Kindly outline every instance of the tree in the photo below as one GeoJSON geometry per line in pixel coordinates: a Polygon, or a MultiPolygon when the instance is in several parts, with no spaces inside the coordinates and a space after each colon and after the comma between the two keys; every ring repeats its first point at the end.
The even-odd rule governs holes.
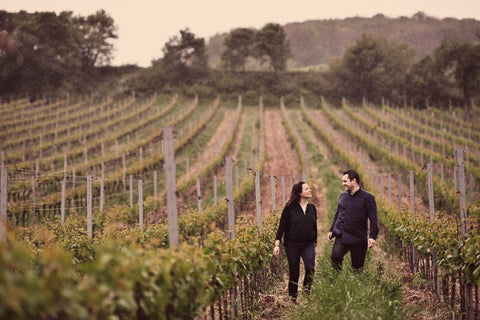
{"type": "Polygon", "coordinates": [[[103,10],[99,10],[94,14],[87,17],[80,17],[75,20],[79,31],[82,35],[82,40],[80,46],[80,50],[82,65],[85,71],[91,71],[94,67],[108,65],[112,57],[113,44],[109,42],[111,39],[115,39],[118,37],[116,32],[117,28],[114,24],[114,20],[103,10]]]}
{"type": "Polygon", "coordinates": [[[206,55],[205,42],[203,38],[197,38],[188,28],[180,31],[180,38],[177,36],[172,37],[165,45],[163,49],[164,57],[158,61],[154,61],[154,66],[158,65],[162,70],[165,80],[170,83],[175,85],[179,85],[183,83],[190,83],[194,80],[204,77],[208,72],[207,56],[206,55]]]}
{"type": "Polygon", "coordinates": [[[18,93],[37,95],[48,93],[55,94],[62,90],[71,90],[82,92],[97,88],[95,83],[100,81],[96,78],[100,75],[98,67],[108,64],[112,56],[113,45],[108,41],[116,37],[113,19],[102,10],[88,17],[74,17],[72,12],[62,12],[58,14],[51,12],[40,12],[30,13],[23,11],[16,13],[9,13],[5,11],[0,11],[0,94],[6,94],[10,95],[18,93]]]}
{"type": "Polygon", "coordinates": [[[333,87],[337,90],[336,94],[347,97],[350,101],[359,102],[364,98],[370,101],[374,101],[378,102],[384,97],[395,102],[401,102],[403,96],[405,79],[413,52],[405,45],[387,41],[384,37],[363,34],[357,39],[355,44],[347,49],[342,58],[338,60],[333,60],[330,64],[329,78],[333,83],[333,87]]]}
{"type": "Polygon", "coordinates": [[[76,69],[79,65],[78,60],[78,35],[74,26],[71,12],[62,12],[58,16],[53,12],[43,12],[31,14],[22,11],[17,14],[9,14],[11,35],[14,40],[19,53],[22,57],[21,63],[15,63],[7,58],[0,60],[1,72],[0,86],[4,92],[19,92],[28,93],[54,91],[61,87],[76,74],[76,69]]]}
{"type": "Polygon", "coordinates": [[[429,105],[439,106],[448,104],[449,99],[452,95],[452,90],[453,84],[451,80],[447,78],[437,64],[435,60],[432,56],[426,56],[426,57],[414,64],[408,74],[406,80],[406,95],[413,106],[422,107],[426,107],[429,105]]]}
{"type": "Polygon", "coordinates": [[[435,50],[434,54],[437,64],[443,70],[444,75],[455,80],[457,86],[461,91],[463,96],[464,112],[465,119],[469,119],[470,115],[471,102],[470,99],[479,91],[480,65],[480,44],[461,40],[450,40],[448,39],[443,41],[440,47],[435,50]]]}
{"type": "Polygon", "coordinates": [[[256,33],[255,38],[255,43],[254,47],[256,57],[260,58],[263,63],[269,61],[271,66],[275,72],[286,71],[286,63],[291,54],[289,43],[286,38],[286,34],[283,29],[279,24],[269,23],[256,33]]]}
{"type": "Polygon", "coordinates": [[[243,71],[245,68],[245,63],[247,58],[252,55],[253,44],[254,44],[255,31],[251,29],[245,28],[238,28],[231,31],[227,36],[225,40],[225,46],[226,48],[222,54],[222,60],[225,66],[232,71],[241,68],[243,71]]]}

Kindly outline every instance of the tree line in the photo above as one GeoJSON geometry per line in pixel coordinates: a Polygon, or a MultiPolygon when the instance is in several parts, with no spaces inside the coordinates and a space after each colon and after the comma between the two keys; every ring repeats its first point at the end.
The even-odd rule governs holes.
{"type": "Polygon", "coordinates": [[[113,52],[112,40],[118,38],[117,29],[112,18],[102,9],[93,14],[85,17],[81,16],[74,16],[72,12],[62,12],[58,14],[51,12],[40,12],[30,13],[23,11],[16,13],[0,11],[0,95],[6,97],[13,97],[17,95],[53,95],[72,91],[77,92],[87,92],[95,89],[103,75],[108,71],[113,52]]]}
{"type": "Polygon", "coordinates": [[[380,103],[379,99],[384,98],[399,106],[406,104],[421,108],[428,106],[442,107],[461,106],[465,107],[465,116],[469,118],[471,106],[475,98],[478,105],[480,82],[480,43],[454,39],[444,39],[439,47],[435,49],[433,53],[416,62],[412,60],[414,51],[406,45],[397,42],[387,41],[384,37],[372,35],[361,35],[352,46],[348,48],[342,57],[331,62],[326,77],[332,84],[332,89],[337,95],[342,94],[349,99],[358,103],[364,98],[375,103],[380,103]]]}
{"type": "MultiPolygon", "coordinates": [[[[363,99],[375,103],[380,103],[383,99],[396,106],[409,105],[420,108],[431,106],[446,108],[453,106],[464,106],[466,117],[470,114],[471,105],[480,98],[480,43],[456,39],[444,39],[440,46],[431,54],[418,61],[414,61],[415,51],[406,44],[388,40],[382,35],[363,34],[348,48],[341,57],[331,60],[326,71],[320,72],[287,72],[287,63],[291,53],[285,33],[281,25],[269,23],[257,31],[246,28],[234,29],[226,35],[220,70],[213,70],[208,66],[204,38],[198,38],[188,29],[180,31],[180,35],[170,39],[163,49],[164,57],[153,62],[151,69],[146,74],[147,81],[153,74],[155,85],[164,85],[169,88],[185,85],[194,86],[194,90],[214,91],[218,93],[239,94],[254,90],[263,94],[278,96],[291,94],[296,96],[300,93],[307,91],[339,101],[344,97],[354,103],[361,103],[363,99]],[[267,64],[270,71],[246,71],[246,65],[250,59],[255,59],[261,64],[267,64]]],[[[137,77],[134,86],[141,90],[145,79],[139,82],[137,77]]]]}
{"type": "MultiPolygon", "coordinates": [[[[343,96],[353,103],[360,103],[364,98],[373,103],[380,103],[382,98],[399,107],[406,104],[421,108],[431,105],[437,107],[464,106],[466,117],[470,112],[470,106],[480,100],[480,41],[475,42],[456,39],[444,39],[440,46],[431,54],[418,61],[414,61],[415,51],[406,44],[388,40],[382,35],[363,34],[339,57],[331,60],[325,71],[288,72],[287,64],[292,55],[285,29],[280,24],[268,23],[260,29],[237,28],[230,31],[225,38],[220,67],[215,69],[209,67],[205,41],[186,28],[167,40],[162,50],[163,56],[152,61],[152,65],[130,75],[120,88],[127,92],[150,93],[154,91],[180,91],[203,94],[210,97],[219,93],[234,96],[241,94],[256,100],[261,93],[267,98],[304,94],[322,95],[327,98],[340,101],[343,96]],[[252,71],[245,67],[252,63],[262,67],[260,71],[252,71]]],[[[118,38],[113,18],[101,10],[87,17],[75,16],[70,12],[55,13],[49,12],[28,13],[24,11],[16,13],[0,12],[0,96],[20,94],[58,94],[62,92],[85,92],[98,90],[100,83],[111,83],[112,77],[105,81],[107,75],[118,75],[141,69],[135,66],[109,67],[113,52],[112,40],[118,38]]]]}

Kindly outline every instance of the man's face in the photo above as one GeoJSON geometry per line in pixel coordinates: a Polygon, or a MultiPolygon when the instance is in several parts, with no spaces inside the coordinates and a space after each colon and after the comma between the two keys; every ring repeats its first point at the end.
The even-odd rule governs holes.
{"type": "Polygon", "coordinates": [[[354,188],[356,184],[356,180],[350,180],[348,176],[348,174],[344,174],[342,178],[342,185],[345,189],[346,191],[351,192],[354,188]]]}

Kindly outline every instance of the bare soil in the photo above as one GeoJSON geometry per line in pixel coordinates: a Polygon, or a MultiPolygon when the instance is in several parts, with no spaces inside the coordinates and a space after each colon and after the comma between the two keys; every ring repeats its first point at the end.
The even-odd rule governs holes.
{"type": "MultiPolygon", "coordinates": [[[[298,182],[301,176],[300,160],[291,144],[288,140],[288,135],[285,127],[282,121],[281,111],[275,110],[267,110],[265,113],[265,138],[266,154],[267,158],[261,184],[262,192],[262,215],[270,214],[272,209],[272,196],[270,178],[270,174],[275,174],[276,194],[276,206],[277,210],[281,211],[283,207],[282,198],[281,176],[285,177],[285,199],[288,200],[291,188],[290,183],[290,177],[292,177],[293,183],[298,182]]],[[[286,311],[296,307],[288,298],[288,274],[285,274],[283,282],[271,293],[263,295],[260,302],[262,306],[262,319],[285,319],[286,311]]],[[[310,167],[310,175],[312,178],[308,182],[312,190],[312,197],[311,202],[316,206],[318,219],[319,223],[323,223],[326,212],[326,205],[324,197],[325,192],[325,188],[322,182],[318,177],[318,168],[310,167]]],[[[317,257],[322,253],[326,237],[325,228],[324,224],[318,224],[319,231],[317,249],[317,257]]],[[[303,279],[303,265],[302,263],[300,279],[303,279]]],[[[299,286],[299,299],[301,299],[301,286],[299,286]]],[[[286,259],[284,255],[280,259],[286,259]]]]}

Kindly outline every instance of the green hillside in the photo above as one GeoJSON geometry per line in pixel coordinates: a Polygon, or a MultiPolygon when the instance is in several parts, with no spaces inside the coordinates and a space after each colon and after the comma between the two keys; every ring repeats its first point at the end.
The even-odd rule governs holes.
{"type": "MultiPolygon", "coordinates": [[[[356,17],[343,19],[319,20],[314,20],[302,22],[290,23],[283,26],[291,46],[292,57],[288,64],[290,68],[302,68],[318,66],[326,63],[332,58],[341,56],[346,48],[353,44],[356,38],[363,33],[372,33],[384,35],[387,39],[405,43],[415,49],[417,59],[421,58],[430,53],[446,38],[456,38],[471,41],[477,40],[480,33],[480,21],[473,19],[464,19],[460,20],[451,18],[439,19],[430,17],[420,12],[410,17],[389,18],[379,13],[371,18],[356,17]]],[[[209,62],[212,67],[218,67],[226,33],[215,35],[208,40],[207,50],[209,58],[209,62]]]]}

